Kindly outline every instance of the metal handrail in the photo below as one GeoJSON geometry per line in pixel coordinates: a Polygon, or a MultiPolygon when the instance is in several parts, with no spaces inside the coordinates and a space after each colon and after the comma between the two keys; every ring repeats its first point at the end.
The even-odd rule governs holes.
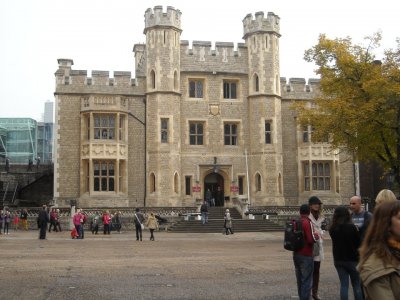
{"type": "Polygon", "coordinates": [[[6,198],[7,192],[8,192],[9,182],[7,182],[6,189],[5,187],[3,198],[3,202],[2,200],[3,204],[6,198]]]}
{"type": "Polygon", "coordinates": [[[18,184],[18,182],[15,187],[12,199],[11,203],[14,204],[16,192],[17,192],[18,184]]]}

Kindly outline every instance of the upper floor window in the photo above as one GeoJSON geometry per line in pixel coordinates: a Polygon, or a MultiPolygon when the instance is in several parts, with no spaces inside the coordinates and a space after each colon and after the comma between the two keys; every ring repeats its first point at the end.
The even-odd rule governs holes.
{"type": "Polygon", "coordinates": [[[192,98],[203,98],[203,89],[204,83],[203,85],[203,80],[197,79],[190,79],[189,82],[189,97],[192,98]]]}
{"type": "Polygon", "coordinates": [[[122,141],[124,140],[125,134],[125,117],[124,115],[120,115],[119,120],[119,140],[122,141]]]}
{"type": "Polygon", "coordinates": [[[95,114],[94,117],[94,138],[97,139],[114,139],[115,137],[115,115],[111,114],[95,114]]]}
{"type": "Polygon", "coordinates": [[[232,81],[224,80],[223,85],[223,95],[224,99],[237,99],[237,83],[236,81],[232,81]]]}
{"type": "Polygon", "coordinates": [[[224,125],[224,145],[237,145],[238,143],[237,126],[238,128],[237,124],[233,123],[227,123],[225,124],[224,125]]]}
{"type": "Polygon", "coordinates": [[[257,74],[255,74],[254,77],[254,84],[255,92],[259,92],[259,78],[257,74]]]}
{"type": "Polygon", "coordinates": [[[265,142],[266,144],[270,144],[272,143],[271,138],[271,123],[270,121],[266,121],[265,124],[265,142]]]}
{"type": "Polygon", "coordinates": [[[161,143],[168,143],[168,139],[169,123],[169,119],[167,118],[162,118],[161,121],[161,143]]]}
{"type": "Polygon", "coordinates": [[[204,134],[203,127],[203,123],[195,122],[191,122],[189,125],[189,133],[190,145],[203,145],[203,138],[204,134]]]}
{"type": "Polygon", "coordinates": [[[150,74],[151,84],[151,88],[154,89],[155,89],[156,85],[155,83],[156,83],[155,73],[154,70],[151,70],[150,74]]]}
{"type": "Polygon", "coordinates": [[[329,134],[324,134],[322,137],[318,138],[317,139],[316,135],[313,135],[314,129],[312,126],[308,125],[309,126],[303,126],[303,141],[304,143],[308,142],[319,143],[328,143],[329,141],[329,134]]]}
{"type": "Polygon", "coordinates": [[[255,182],[256,186],[256,190],[257,192],[261,191],[262,185],[261,175],[258,172],[256,175],[255,182]]]}
{"type": "Polygon", "coordinates": [[[303,126],[303,142],[306,143],[310,141],[309,136],[308,126],[303,126]]]}

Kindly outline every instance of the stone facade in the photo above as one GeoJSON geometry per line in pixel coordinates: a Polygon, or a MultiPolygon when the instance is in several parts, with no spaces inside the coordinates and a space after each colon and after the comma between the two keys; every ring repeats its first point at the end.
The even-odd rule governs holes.
{"type": "Polygon", "coordinates": [[[311,104],[318,91],[318,80],[295,78],[281,78],[279,72],[279,56],[280,18],[272,13],[257,12],[254,19],[250,13],[243,19],[244,43],[237,44],[217,42],[214,49],[209,41],[193,41],[191,48],[188,41],[181,41],[181,12],[171,7],[164,12],[160,5],[145,11],[145,26],[146,44],[135,44],[135,78],[131,78],[130,72],[114,72],[114,78],[106,71],[93,71],[89,78],[86,71],[72,69],[73,61],[69,59],[59,59],[59,67],[56,73],[56,114],[55,179],[54,192],[56,203],[61,206],[69,205],[70,200],[78,200],[78,205],[86,207],[136,206],[159,207],[181,207],[198,205],[209,188],[218,205],[232,206],[236,204],[257,206],[274,205],[297,205],[307,200],[310,195],[318,195],[326,204],[340,204],[353,194],[353,174],[351,161],[325,143],[310,143],[310,128],[305,130],[296,124],[296,112],[291,108],[294,101],[305,101],[311,104]]]}

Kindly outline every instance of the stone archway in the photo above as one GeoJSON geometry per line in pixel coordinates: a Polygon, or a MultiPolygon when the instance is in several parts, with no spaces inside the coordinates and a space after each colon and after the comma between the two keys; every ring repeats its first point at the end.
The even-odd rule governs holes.
{"type": "Polygon", "coordinates": [[[208,189],[210,189],[212,197],[215,199],[215,206],[224,206],[224,180],[223,176],[217,173],[209,173],[204,179],[204,200],[206,199],[205,195],[208,189]]]}

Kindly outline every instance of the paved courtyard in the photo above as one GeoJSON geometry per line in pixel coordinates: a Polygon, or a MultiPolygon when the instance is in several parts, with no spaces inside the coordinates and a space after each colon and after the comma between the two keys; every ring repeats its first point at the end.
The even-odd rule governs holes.
{"type": "MultiPolygon", "coordinates": [[[[282,242],[283,233],[237,233],[233,235],[155,232],[156,242],[149,241],[149,232],[145,231],[143,242],[137,241],[133,232],[113,233],[108,237],[101,234],[94,236],[86,231],[84,240],[71,240],[68,232],[47,234],[48,240],[38,240],[38,231],[11,231],[10,235],[0,235],[0,299],[199,299],[297,299],[295,276],[291,253],[283,249],[282,242]]],[[[332,262],[331,243],[329,237],[325,242],[326,260],[322,263],[321,272],[320,294],[323,299],[339,299],[339,281],[332,262]]]]}

